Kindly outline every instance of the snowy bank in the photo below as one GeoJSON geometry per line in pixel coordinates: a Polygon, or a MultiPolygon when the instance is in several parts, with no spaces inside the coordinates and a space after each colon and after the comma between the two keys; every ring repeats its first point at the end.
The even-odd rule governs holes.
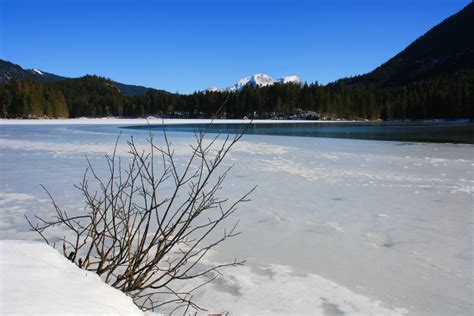
{"type": "MultiPolygon", "coordinates": [[[[57,251],[44,243],[14,240],[0,240],[0,315],[35,315],[44,314],[53,315],[144,315],[133,303],[131,299],[119,291],[105,284],[96,274],[80,269],[65,258],[57,251]]],[[[345,313],[351,315],[404,315],[406,310],[399,308],[387,308],[383,303],[355,293],[335,283],[313,274],[298,275],[288,267],[279,265],[271,265],[257,269],[246,266],[226,271],[226,277],[220,279],[199,293],[195,298],[211,311],[198,314],[207,315],[213,311],[217,312],[225,310],[230,311],[232,315],[246,314],[250,311],[257,314],[304,314],[310,311],[318,315],[345,313]],[[233,295],[236,290],[237,298],[233,295]],[[290,299],[291,293],[294,297],[290,299]]],[[[159,314],[148,312],[150,316],[159,314]]]]}
{"type": "Polygon", "coordinates": [[[0,311],[1,315],[14,314],[32,315],[37,314],[78,314],[140,315],[144,315],[133,303],[131,298],[104,283],[96,274],[82,270],[70,262],[54,249],[43,243],[8,240],[0,240],[0,311]]]}

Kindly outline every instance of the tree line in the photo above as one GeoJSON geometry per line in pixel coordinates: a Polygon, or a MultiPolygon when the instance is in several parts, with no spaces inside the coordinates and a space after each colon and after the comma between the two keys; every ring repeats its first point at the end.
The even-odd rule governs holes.
{"type": "Polygon", "coordinates": [[[51,117],[69,117],[70,115],[67,102],[61,90],[51,85],[44,84],[30,80],[22,81],[16,80],[12,80],[5,84],[0,86],[0,108],[2,112],[2,117],[6,118],[31,117],[36,118],[44,116],[51,117]]]}
{"type": "Polygon", "coordinates": [[[142,117],[148,115],[171,117],[200,118],[210,117],[224,105],[220,112],[222,118],[232,118],[254,117],[261,118],[285,118],[302,111],[310,111],[317,114],[314,118],[333,117],[348,119],[390,120],[399,119],[435,119],[474,118],[473,108],[474,98],[472,90],[474,83],[474,70],[465,70],[449,75],[441,75],[433,79],[392,87],[378,87],[361,84],[348,84],[344,80],[323,86],[316,83],[302,85],[292,84],[276,84],[271,86],[256,88],[248,85],[238,92],[209,92],[203,91],[185,95],[151,89],[143,96],[126,96],[115,83],[108,79],[95,76],[87,76],[76,79],[68,79],[52,83],[41,83],[30,80],[21,81],[13,80],[0,86],[0,108],[4,118],[71,117],[103,117],[107,116],[128,117],[142,117]]]}

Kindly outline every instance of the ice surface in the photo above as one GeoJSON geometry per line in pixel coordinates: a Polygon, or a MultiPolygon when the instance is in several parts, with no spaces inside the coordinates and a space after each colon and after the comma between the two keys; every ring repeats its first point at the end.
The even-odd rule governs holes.
{"type": "MultiPolygon", "coordinates": [[[[242,206],[234,219],[240,219],[241,235],[223,245],[208,260],[218,262],[230,261],[235,257],[248,260],[246,266],[224,270],[224,277],[198,294],[197,299],[214,312],[226,310],[236,313],[289,313],[354,314],[469,315],[473,314],[473,247],[474,145],[437,144],[272,136],[246,135],[231,153],[226,163],[235,165],[224,187],[224,194],[234,199],[255,184],[260,185],[249,203],[242,206]]],[[[113,124],[136,124],[137,120],[123,121],[108,120],[108,124],[87,125],[87,119],[79,125],[2,125],[0,140],[1,191],[0,200],[0,239],[39,239],[27,229],[23,214],[48,214],[53,211],[39,185],[45,184],[61,205],[72,213],[81,211],[81,198],[71,185],[79,182],[86,165],[85,154],[98,166],[103,163],[102,155],[110,151],[117,134],[124,133],[118,154],[126,156],[125,138],[131,135],[144,145],[147,132],[139,130],[121,130],[113,124]]],[[[179,160],[186,157],[194,134],[173,132],[171,136],[179,160]]]]}
{"type": "Polygon", "coordinates": [[[22,241],[0,240],[0,314],[5,315],[38,315],[42,314],[59,315],[144,315],[133,303],[131,299],[121,292],[103,283],[97,275],[80,269],[55,250],[43,243],[22,241]]]}

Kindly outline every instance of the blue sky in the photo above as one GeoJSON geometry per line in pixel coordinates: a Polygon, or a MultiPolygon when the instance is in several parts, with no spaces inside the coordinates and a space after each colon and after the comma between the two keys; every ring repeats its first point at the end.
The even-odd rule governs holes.
{"type": "Polygon", "coordinates": [[[276,78],[294,74],[309,82],[327,83],[342,77],[368,72],[397,53],[432,27],[468,4],[469,0],[353,0],[300,1],[296,0],[210,1],[70,0],[0,0],[0,58],[8,60],[27,68],[37,68],[60,75],[75,77],[90,74],[105,76],[117,81],[148,86],[169,91],[187,93],[212,86],[227,87],[242,77],[258,73],[266,73],[276,78]]]}

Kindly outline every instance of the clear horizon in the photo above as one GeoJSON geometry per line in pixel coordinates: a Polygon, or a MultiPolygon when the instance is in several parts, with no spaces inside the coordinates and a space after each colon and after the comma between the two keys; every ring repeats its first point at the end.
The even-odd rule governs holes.
{"type": "Polygon", "coordinates": [[[388,60],[430,29],[468,4],[466,0],[375,1],[313,1],[229,1],[133,1],[60,1],[4,0],[1,4],[0,57],[26,68],[36,68],[65,77],[78,77],[88,74],[104,76],[123,83],[139,85],[175,92],[187,93],[213,86],[226,88],[241,78],[258,73],[265,73],[275,78],[296,74],[305,81],[325,84],[343,77],[366,73],[388,60]]]}

